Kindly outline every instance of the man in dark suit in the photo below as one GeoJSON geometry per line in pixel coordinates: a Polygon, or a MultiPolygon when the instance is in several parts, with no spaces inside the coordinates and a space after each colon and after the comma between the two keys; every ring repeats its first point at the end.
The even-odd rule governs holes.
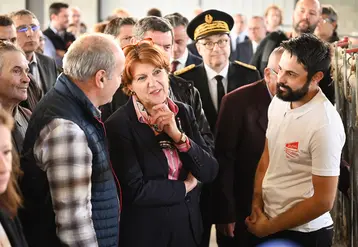
{"type": "Polygon", "coordinates": [[[215,147],[215,155],[219,163],[219,173],[213,187],[214,202],[213,211],[213,217],[214,221],[217,225],[217,230],[224,235],[232,237],[231,243],[224,246],[246,247],[250,246],[248,239],[250,235],[246,230],[245,223],[245,218],[250,215],[253,190],[254,179],[256,168],[264,147],[266,130],[268,121],[267,116],[267,111],[272,97],[276,94],[277,74],[279,61],[284,50],[278,47],[271,55],[269,61],[268,66],[265,70],[264,79],[237,89],[224,96],[217,123],[217,129],[215,147]]]}
{"type": "Polygon", "coordinates": [[[198,65],[202,63],[202,59],[198,56],[194,55],[187,49],[187,45],[189,38],[186,32],[186,30],[188,23],[188,19],[184,17],[178,13],[174,13],[165,16],[164,18],[168,20],[173,27],[173,31],[174,39],[172,56],[171,61],[171,73],[175,73],[174,72],[192,64],[198,65]]]}
{"type": "MultiPolygon", "coordinates": [[[[230,50],[230,38],[229,34],[234,22],[233,18],[225,12],[214,10],[208,10],[194,18],[189,24],[187,28],[188,37],[196,41],[196,46],[203,59],[203,63],[197,66],[191,66],[176,72],[176,75],[193,82],[195,87],[199,90],[203,106],[204,111],[210,125],[212,132],[215,133],[215,126],[222,97],[227,93],[243,85],[245,85],[260,79],[259,74],[255,67],[239,62],[229,62],[230,50]]],[[[210,213],[211,190],[210,185],[205,185],[202,190],[201,197],[201,205],[204,227],[204,233],[203,240],[201,244],[202,247],[207,247],[209,243],[211,224],[210,213]]]]}
{"type": "Polygon", "coordinates": [[[266,34],[265,22],[264,21],[263,17],[259,16],[254,16],[249,20],[248,25],[248,34],[250,39],[246,40],[242,43],[238,43],[236,47],[236,51],[234,53],[234,59],[246,63],[250,63],[252,57],[261,41],[265,38],[266,34]]]}
{"type": "Polygon", "coordinates": [[[234,20],[234,27],[230,34],[231,42],[231,53],[230,60],[235,60],[235,54],[237,47],[237,45],[246,41],[250,39],[249,38],[247,34],[246,26],[247,27],[246,17],[242,14],[238,13],[233,16],[234,20]]]}
{"type": "Polygon", "coordinates": [[[56,81],[57,75],[57,69],[55,61],[51,58],[34,51],[39,47],[40,33],[40,25],[38,20],[34,14],[28,10],[23,9],[23,10],[18,11],[11,14],[11,17],[15,25],[17,32],[17,42],[18,44],[26,54],[26,57],[29,62],[29,69],[37,85],[41,90],[44,95],[52,88],[56,81]]]}
{"type": "Polygon", "coordinates": [[[62,60],[65,53],[69,47],[75,40],[75,36],[67,31],[66,30],[69,24],[69,16],[70,12],[68,4],[58,2],[50,5],[49,10],[50,26],[42,33],[47,36],[54,46],[56,50],[56,55],[55,59],[58,66],[62,69],[62,60]]]}

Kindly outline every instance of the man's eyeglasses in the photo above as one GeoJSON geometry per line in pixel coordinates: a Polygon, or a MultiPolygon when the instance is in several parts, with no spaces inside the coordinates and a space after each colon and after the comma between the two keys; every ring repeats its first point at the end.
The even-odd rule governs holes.
{"type": "Polygon", "coordinates": [[[273,75],[278,76],[278,71],[277,73],[274,69],[270,68],[269,69],[270,71],[273,75]]]}
{"type": "Polygon", "coordinates": [[[325,18],[320,20],[324,23],[328,23],[332,24],[334,21],[331,19],[329,18],[325,18]]]}
{"type": "Polygon", "coordinates": [[[211,50],[213,49],[216,44],[217,44],[219,48],[223,48],[226,47],[227,44],[229,40],[227,39],[221,39],[216,42],[209,41],[205,43],[204,43],[199,42],[200,44],[205,46],[206,49],[211,50]]]}
{"type": "Polygon", "coordinates": [[[21,26],[17,27],[17,32],[26,32],[30,29],[29,28],[34,32],[40,29],[40,26],[34,25],[30,25],[32,26],[21,26]]]}

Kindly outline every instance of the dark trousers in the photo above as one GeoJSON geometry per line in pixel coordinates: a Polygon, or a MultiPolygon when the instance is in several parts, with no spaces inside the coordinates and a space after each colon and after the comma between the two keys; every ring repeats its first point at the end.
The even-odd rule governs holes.
{"type": "Polygon", "coordinates": [[[237,242],[236,244],[235,238],[226,236],[221,233],[218,231],[216,231],[216,236],[218,247],[237,247],[237,242]]]}
{"type": "Polygon", "coordinates": [[[253,235],[249,232],[248,231],[246,226],[244,222],[245,221],[241,219],[236,222],[234,233],[234,237],[229,237],[224,235],[218,231],[216,233],[218,247],[248,247],[250,243],[250,241],[253,235]]]}
{"type": "Polygon", "coordinates": [[[333,229],[333,225],[328,227],[327,227],[311,232],[306,232],[290,231],[290,230],[279,232],[261,239],[257,238],[253,238],[252,246],[272,247],[278,245],[272,241],[287,241],[292,243],[284,246],[291,247],[332,247],[333,229]],[[272,244],[269,243],[272,242],[272,244]]]}
{"type": "Polygon", "coordinates": [[[199,246],[200,247],[209,247],[210,241],[211,232],[211,228],[212,224],[204,221],[203,219],[203,232],[201,242],[199,246]]]}
{"type": "Polygon", "coordinates": [[[210,184],[201,184],[200,204],[201,216],[202,214],[203,230],[202,239],[200,245],[198,246],[203,247],[209,247],[211,231],[212,224],[211,213],[212,215],[212,210],[211,206],[212,202],[211,203],[212,197],[211,195],[212,191],[212,185],[210,184]]]}

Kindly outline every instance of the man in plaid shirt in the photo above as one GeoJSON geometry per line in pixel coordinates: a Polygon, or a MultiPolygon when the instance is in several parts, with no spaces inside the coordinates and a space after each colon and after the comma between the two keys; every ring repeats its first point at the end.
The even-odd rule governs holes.
{"type": "Polygon", "coordinates": [[[55,86],[38,105],[31,118],[24,142],[23,157],[20,164],[25,174],[20,184],[24,197],[24,209],[20,215],[29,246],[84,246],[88,247],[97,246],[118,246],[119,222],[119,204],[116,185],[109,159],[104,126],[100,119],[101,114],[97,107],[111,101],[113,95],[121,83],[121,75],[124,65],[124,55],[118,44],[110,36],[99,34],[83,35],[72,44],[64,59],[64,73],[59,76],[55,86]]]}

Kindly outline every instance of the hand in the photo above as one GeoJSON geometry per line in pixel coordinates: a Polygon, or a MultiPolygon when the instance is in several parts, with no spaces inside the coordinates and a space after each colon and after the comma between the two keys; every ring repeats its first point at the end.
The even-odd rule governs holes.
{"type": "Polygon", "coordinates": [[[155,105],[152,109],[154,113],[150,120],[151,125],[152,124],[156,124],[157,125],[159,130],[164,132],[176,142],[180,142],[181,133],[178,128],[176,124],[175,117],[174,113],[172,112],[166,104],[162,103],[162,104],[155,105]]]}
{"type": "Polygon", "coordinates": [[[185,181],[184,182],[186,190],[186,193],[188,193],[194,189],[197,185],[198,181],[192,174],[193,173],[189,172],[187,177],[185,181]]]}
{"type": "Polygon", "coordinates": [[[256,223],[258,217],[257,212],[259,209],[262,213],[263,211],[263,206],[260,206],[256,204],[253,204],[252,207],[251,211],[251,215],[246,218],[245,222],[247,222],[247,221],[253,224],[256,223]]]}
{"type": "Polygon", "coordinates": [[[256,236],[261,238],[269,235],[273,233],[272,231],[271,233],[272,228],[270,224],[270,222],[266,215],[263,213],[262,209],[258,207],[254,207],[252,212],[250,216],[246,218],[245,222],[248,227],[248,230],[256,236]]]}
{"type": "Polygon", "coordinates": [[[64,56],[66,52],[67,51],[61,50],[56,50],[56,54],[60,57],[63,58],[61,57],[65,57],[64,56]]]}
{"type": "Polygon", "coordinates": [[[234,237],[235,222],[231,223],[225,224],[216,224],[216,229],[225,236],[234,237]]]}

